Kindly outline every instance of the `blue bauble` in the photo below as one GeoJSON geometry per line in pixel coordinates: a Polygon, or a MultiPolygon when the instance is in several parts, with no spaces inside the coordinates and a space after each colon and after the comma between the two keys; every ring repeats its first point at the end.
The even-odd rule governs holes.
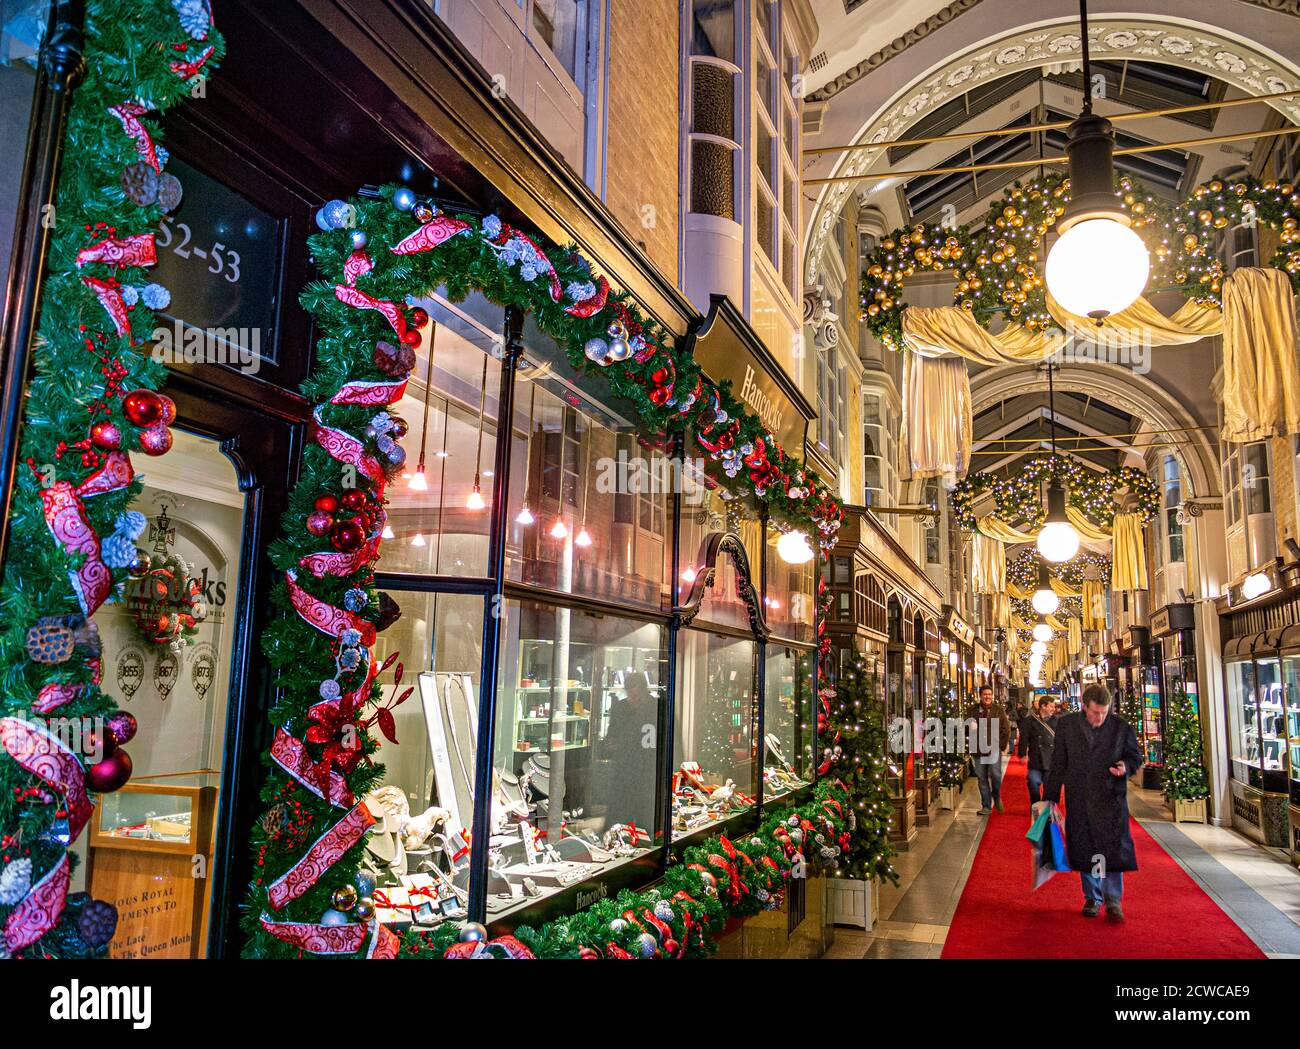
{"type": "Polygon", "coordinates": [[[610,932],[615,935],[621,935],[628,927],[628,923],[622,918],[614,918],[609,924],[610,932]]]}
{"type": "Polygon", "coordinates": [[[488,935],[486,927],[480,923],[472,922],[467,922],[460,927],[459,938],[460,942],[481,942],[486,940],[488,935]]]}
{"type": "Polygon", "coordinates": [[[354,250],[361,250],[365,248],[368,242],[368,236],[364,230],[356,229],[351,232],[351,244],[354,250]]]}
{"type": "Polygon", "coordinates": [[[658,942],[653,936],[648,933],[643,933],[636,939],[636,946],[639,954],[645,959],[649,959],[654,957],[658,949],[658,942]]]}
{"type": "Polygon", "coordinates": [[[392,200],[393,206],[401,211],[408,211],[412,209],[416,202],[416,197],[413,191],[406,187],[402,187],[395,191],[392,200]]]}
{"type": "Polygon", "coordinates": [[[603,366],[608,363],[610,347],[605,340],[598,337],[594,337],[586,341],[584,348],[584,355],[590,360],[603,366]]]}
{"type": "Polygon", "coordinates": [[[317,224],[324,230],[338,229],[348,225],[351,213],[349,205],[341,199],[334,199],[325,203],[318,212],[316,218],[317,224]]]}
{"type": "Polygon", "coordinates": [[[327,926],[341,926],[349,923],[349,919],[346,914],[335,909],[329,909],[324,912],[321,918],[320,924],[327,926]]]}
{"type": "Polygon", "coordinates": [[[672,923],[675,919],[675,912],[670,903],[666,900],[660,900],[655,903],[653,912],[657,918],[666,923],[672,923]]]}
{"type": "Polygon", "coordinates": [[[356,885],[359,895],[369,897],[373,896],[376,885],[375,877],[371,874],[363,871],[358,873],[356,879],[356,885]]]}

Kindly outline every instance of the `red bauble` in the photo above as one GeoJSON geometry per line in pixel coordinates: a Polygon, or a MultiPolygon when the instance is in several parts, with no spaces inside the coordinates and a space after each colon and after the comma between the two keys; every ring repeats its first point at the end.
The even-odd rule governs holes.
{"type": "Polygon", "coordinates": [[[86,772],[85,782],[88,789],[97,793],[109,793],[117,790],[128,781],[132,773],[132,762],[128,752],[119,748],[103,760],[89,767],[86,772]]]}
{"type": "Polygon", "coordinates": [[[359,513],[352,515],[349,519],[350,522],[360,528],[363,532],[367,532],[370,526],[370,520],[365,514],[359,513]]]}
{"type": "Polygon", "coordinates": [[[177,410],[175,402],[170,397],[163,394],[157,394],[161,408],[161,416],[160,421],[168,425],[174,424],[177,416],[177,410]]]}
{"type": "Polygon", "coordinates": [[[326,494],[318,497],[315,501],[314,505],[316,510],[331,514],[337,511],[339,504],[339,500],[334,496],[330,494],[326,494]]]}
{"type": "Polygon", "coordinates": [[[651,375],[651,381],[657,386],[667,384],[671,377],[670,372],[665,368],[658,368],[651,375]]]}
{"type": "Polygon", "coordinates": [[[418,329],[409,327],[402,337],[402,342],[406,345],[412,348],[418,347],[421,341],[421,335],[418,329]]]}
{"type": "Polygon", "coordinates": [[[653,389],[649,392],[649,399],[652,404],[658,407],[663,407],[671,397],[671,388],[666,386],[660,386],[653,389]]]}
{"type": "Polygon", "coordinates": [[[315,536],[323,536],[330,532],[334,525],[333,515],[325,511],[317,510],[308,516],[306,522],[306,528],[309,533],[315,536]]]}
{"type": "Polygon", "coordinates": [[[423,328],[429,321],[429,314],[423,308],[415,307],[411,309],[409,316],[411,325],[417,328],[423,328]]]}
{"type": "Polygon", "coordinates": [[[119,449],[122,443],[122,436],[120,428],[112,421],[102,420],[92,425],[89,434],[91,442],[95,447],[105,451],[111,451],[119,449]]]}
{"type": "Polygon", "coordinates": [[[112,756],[119,746],[109,731],[102,732],[90,731],[83,734],[81,738],[81,752],[84,758],[89,758],[98,754],[101,760],[112,756]]]}
{"type": "Polygon", "coordinates": [[[365,507],[367,500],[364,492],[358,489],[350,489],[344,493],[340,501],[342,506],[346,509],[352,511],[358,511],[365,507]]]}
{"type": "Polygon", "coordinates": [[[727,431],[718,436],[717,442],[719,446],[725,449],[728,449],[732,447],[734,443],[734,438],[731,432],[727,431]]]}
{"type": "Polygon", "coordinates": [[[138,726],[137,720],[133,714],[120,710],[109,716],[106,722],[106,728],[113,741],[120,746],[130,741],[136,734],[138,726]]]}
{"type": "Polygon", "coordinates": [[[335,525],[330,534],[331,543],[337,551],[348,553],[354,552],[361,548],[365,540],[365,532],[363,528],[351,522],[342,522],[335,525]]]}
{"type": "Polygon", "coordinates": [[[140,432],[140,444],[143,451],[152,456],[159,456],[164,454],[172,448],[173,438],[171,431],[165,423],[159,422],[140,432]]]}
{"type": "Polygon", "coordinates": [[[146,389],[137,389],[126,394],[123,401],[124,412],[130,422],[139,427],[151,427],[162,419],[164,410],[160,396],[153,391],[146,389]]]}

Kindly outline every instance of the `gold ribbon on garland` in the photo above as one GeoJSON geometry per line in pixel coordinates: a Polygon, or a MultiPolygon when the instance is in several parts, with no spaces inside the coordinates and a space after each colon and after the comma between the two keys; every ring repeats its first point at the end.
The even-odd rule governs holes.
{"type": "Polygon", "coordinates": [[[1097,631],[1106,629],[1105,612],[1105,590],[1101,580],[1085,579],[1082,585],[1082,625],[1084,630],[1097,631]]]}
{"type": "Polygon", "coordinates": [[[1122,591],[1144,590],[1147,586],[1147,578],[1143,523],[1140,515],[1131,513],[1115,514],[1111,585],[1113,590],[1122,591]]]}

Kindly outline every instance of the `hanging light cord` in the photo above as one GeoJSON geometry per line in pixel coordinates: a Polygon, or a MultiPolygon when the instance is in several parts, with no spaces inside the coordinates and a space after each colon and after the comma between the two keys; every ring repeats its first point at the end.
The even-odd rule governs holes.
{"type": "Polygon", "coordinates": [[[524,507],[527,508],[528,502],[528,478],[531,455],[531,442],[533,437],[535,408],[537,385],[534,380],[531,390],[527,435],[525,445],[526,468],[525,475],[524,507]]]}
{"type": "Polygon", "coordinates": [[[476,467],[474,487],[479,489],[480,479],[481,455],[483,435],[488,358],[485,353],[483,365],[480,394],[480,407],[478,427],[478,435],[476,455],[476,467]]]}
{"type": "Polygon", "coordinates": [[[437,321],[431,321],[425,386],[420,448],[417,472],[423,473],[425,466],[425,457],[430,405],[431,381],[437,325],[437,321]]]}
{"type": "Polygon", "coordinates": [[[1092,93],[1090,55],[1088,32],[1088,20],[1086,0],[1080,0],[1080,16],[1083,84],[1083,114],[1088,115],[1092,113],[1092,93]]]}

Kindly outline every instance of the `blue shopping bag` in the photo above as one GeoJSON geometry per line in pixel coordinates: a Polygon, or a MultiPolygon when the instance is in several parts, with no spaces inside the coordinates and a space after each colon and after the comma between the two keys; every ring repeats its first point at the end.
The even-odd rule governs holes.
{"type": "Polygon", "coordinates": [[[1071,869],[1068,859],[1063,831],[1058,822],[1052,821],[1050,825],[1051,845],[1051,858],[1054,869],[1058,872],[1067,872],[1071,869]]]}

